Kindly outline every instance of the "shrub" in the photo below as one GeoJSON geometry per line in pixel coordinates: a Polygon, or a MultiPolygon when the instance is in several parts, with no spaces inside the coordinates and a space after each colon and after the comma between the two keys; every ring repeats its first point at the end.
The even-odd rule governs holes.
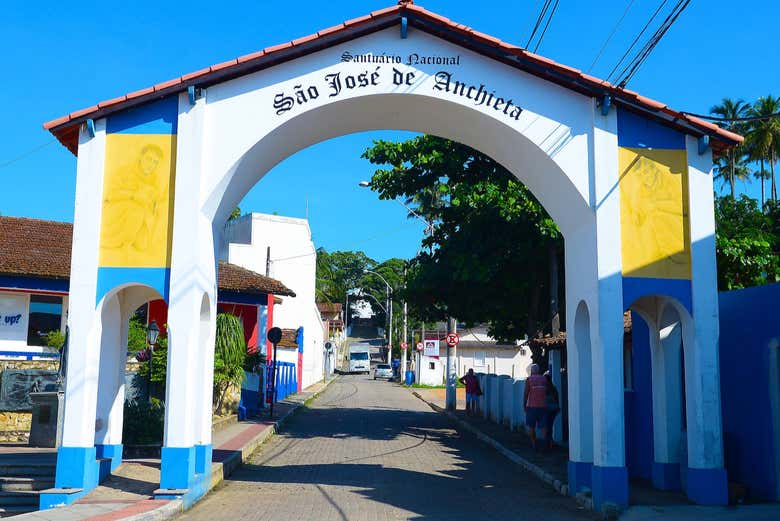
{"type": "Polygon", "coordinates": [[[123,443],[130,445],[162,444],[164,429],[164,405],[160,400],[152,399],[151,403],[144,401],[126,401],[124,405],[123,438],[123,443]]]}
{"type": "Polygon", "coordinates": [[[240,319],[232,314],[224,313],[218,313],[216,323],[216,335],[214,361],[214,388],[215,410],[220,411],[230,386],[240,386],[244,377],[244,365],[247,354],[246,343],[244,337],[243,327],[240,319]]]}

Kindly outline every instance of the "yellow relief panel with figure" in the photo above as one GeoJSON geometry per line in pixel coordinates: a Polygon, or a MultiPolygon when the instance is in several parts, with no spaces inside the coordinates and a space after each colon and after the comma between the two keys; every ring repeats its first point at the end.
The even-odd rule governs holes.
{"type": "Polygon", "coordinates": [[[619,154],[622,255],[623,275],[629,277],[645,277],[675,279],[687,279],[691,278],[690,239],[688,208],[687,159],[685,150],[630,148],[620,147],[619,154]]]}
{"type": "Polygon", "coordinates": [[[170,267],[170,258],[173,218],[176,136],[167,134],[108,134],[106,138],[106,148],[99,258],[99,266],[104,267],[170,267]]]}

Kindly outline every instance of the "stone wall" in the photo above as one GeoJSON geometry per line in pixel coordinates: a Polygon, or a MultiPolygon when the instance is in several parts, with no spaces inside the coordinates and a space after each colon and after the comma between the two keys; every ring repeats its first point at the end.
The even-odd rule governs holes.
{"type": "MultiPolygon", "coordinates": [[[[31,426],[31,412],[27,411],[0,411],[0,443],[27,443],[29,439],[29,433],[31,426]]],[[[0,360],[0,372],[9,369],[34,369],[57,370],[58,366],[58,360],[0,360]]],[[[133,359],[126,364],[126,373],[134,373],[138,371],[139,363],[133,359]]]]}

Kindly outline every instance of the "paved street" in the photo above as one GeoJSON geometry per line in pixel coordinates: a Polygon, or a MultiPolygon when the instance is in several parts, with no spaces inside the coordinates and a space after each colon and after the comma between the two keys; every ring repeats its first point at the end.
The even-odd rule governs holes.
{"type": "Polygon", "coordinates": [[[468,434],[458,434],[446,417],[435,412],[405,389],[383,381],[374,381],[365,376],[341,376],[306,410],[299,412],[273,440],[254,456],[252,463],[234,473],[222,488],[208,496],[180,518],[190,520],[277,520],[310,519],[325,520],[444,519],[451,520],[502,519],[542,519],[549,520],[594,519],[594,514],[580,510],[573,501],[560,496],[468,434]]]}

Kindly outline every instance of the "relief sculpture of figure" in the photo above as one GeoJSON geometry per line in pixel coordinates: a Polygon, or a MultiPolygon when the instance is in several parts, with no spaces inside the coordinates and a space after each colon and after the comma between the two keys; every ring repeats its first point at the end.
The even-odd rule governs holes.
{"type": "MultiPolygon", "coordinates": [[[[628,191],[623,193],[623,207],[630,217],[630,225],[634,235],[632,245],[641,253],[640,258],[653,262],[670,263],[666,269],[676,272],[688,264],[688,257],[684,244],[684,207],[681,200],[680,186],[676,186],[672,174],[664,173],[652,159],[640,156],[635,161],[632,169],[638,177],[637,182],[631,183],[628,191]]],[[[666,276],[673,275],[667,272],[666,276]]]]}
{"type": "Polygon", "coordinates": [[[153,241],[158,222],[164,210],[163,206],[167,201],[167,183],[161,182],[158,170],[164,154],[159,145],[147,144],[141,150],[135,163],[119,167],[116,171],[112,172],[106,185],[103,200],[104,209],[101,236],[101,246],[106,249],[144,252],[148,250],[153,241]]]}

